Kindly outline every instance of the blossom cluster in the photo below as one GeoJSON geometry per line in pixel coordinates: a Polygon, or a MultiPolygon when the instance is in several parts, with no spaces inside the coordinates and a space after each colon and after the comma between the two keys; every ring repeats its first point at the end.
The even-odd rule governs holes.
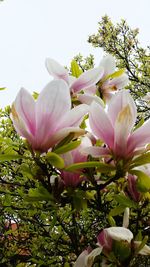
{"type": "MultiPolygon", "coordinates": [[[[84,171],[84,166],[90,166],[90,158],[94,162],[108,167],[116,172],[115,179],[123,176],[127,183],[126,193],[134,202],[139,202],[150,189],[149,161],[142,161],[141,157],[147,159],[149,149],[150,137],[150,119],[139,126],[136,125],[137,119],[137,108],[129,90],[125,89],[129,82],[128,77],[124,69],[116,71],[115,61],[113,57],[109,55],[103,58],[98,67],[83,72],[76,62],[76,75],[70,75],[66,69],[53,59],[46,59],[46,66],[49,73],[53,78],[40,93],[36,99],[22,87],[12,105],[11,116],[15,129],[19,135],[26,139],[32,151],[40,153],[41,157],[48,153],[58,153],[65,164],[58,168],[60,178],[64,188],[76,188],[81,185],[83,181],[89,182],[84,171]],[[68,145],[70,141],[76,145],[71,149],[61,150],[64,144],[68,145]],[[88,128],[82,126],[85,121],[89,124],[88,128]],[[80,169],[80,171],[71,171],[71,167],[75,170],[75,168],[80,169]]],[[[87,249],[80,255],[75,264],[76,267],[83,266],[91,267],[95,257],[103,252],[106,257],[110,252],[114,252],[114,246],[121,246],[123,243],[124,249],[128,250],[126,257],[130,256],[131,247],[135,249],[140,245],[137,240],[133,242],[133,236],[132,232],[124,227],[111,227],[103,230],[97,237],[99,246],[91,252],[87,249]]],[[[140,250],[140,253],[149,253],[149,248],[145,247],[140,250]]]]}

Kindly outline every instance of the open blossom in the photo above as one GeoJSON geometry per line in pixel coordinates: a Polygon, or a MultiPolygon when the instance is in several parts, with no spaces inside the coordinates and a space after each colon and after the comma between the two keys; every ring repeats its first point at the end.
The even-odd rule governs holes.
{"type": "Polygon", "coordinates": [[[145,145],[150,142],[150,120],[148,120],[139,128],[134,131],[133,130],[134,125],[136,121],[137,113],[136,107],[134,102],[129,92],[125,90],[121,90],[113,96],[108,105],[107,110],[94,101],[91,105],[89,117],[89,121],[92,132],[95,136],[103,141],[107,146],[103,148],[99,147],[93,147],[85,149],[85,153],[91,154],[95,157],[102,155],[113,155],[115,159],[128,159],[141,152],[141,148],[144,149],[145,145]]]}
{"type": "Polygon", "coordinates": [[[71,110],[71,100],[70,95],[69,88],[65,82],[61,80],[56,80],[49,83],[42,91],[39,95],[36,102],[30,93],[22,88],[19,92],[12,106],[12,113],[11,115],[14,126],[17,132],[22,136],[26,138],[34,150],[38,150],[42,152],[45,152],[63,139],[70,133],[82,134],[83,130],[79,128],[81,122],[83,117],[88,111],[88,106],[84,104],[80,105],[71,110]]]}
{"type": "Polygon", "coordinates": [[[104,70],[103,76],[99,84],[99,89],[102,96],[105,100],[109,100],[113,95],[113,92],[124,88],[129,82],[129,80],[128,75],[123,71],[125,70],[120,71],[120,74],[118,71],[118,74],[113,76],[116,70],[116,66],[114,57],[110,55],[107,55],[101,60],[100,65],[104,70]]]}
{"type": "Polygon", "coordinates": [[[69,76],[68,71],[61,65],[56,61],[50,58],[47,58],[46,61],[46,66],[49,73],[51,75],[56,79],[61,79],[65,81],[69,86],[70,88],[70,92],[73,94],[75,94],[81,91],[82,90],[86,90],[89,94],[90,92],[95,93],[96,89],[96,84],[101,78],[103,74],[103,69],[102,67],[94,68],[82,73],[78,78],[72,77],[74,76],[69,76]]]}
{"type": "Polygon", "coordinates": [[[133,235],[131,231],[128,229],[124,227],[109,227],[111,228],[106,228],[100,232],[100,233],[97,238],[98,242],[98,245],[102,246],[105,251],[110,252],[112,249],[113,241],[125,241],[129,243],[130,245],[132,238],[133,240],[133,235]]]}
{"type": "MultiPolygon", "coordinates": [[[[65,164],[66,167],[72,164],[77,163],[83,162],[87,161],[87,155],[82,154],[81,151],[84,147],[91,145],[91,141],[90,140],[88,137],[83,137],[82,141],[80,145],[80,146],[73,150],[62,155],[61,155],[64,160],[65,164]]],[[[85,178],[82,173],[76,172],[78,173],[74,172],[74,173],[62,170],[60,175],[63,180],[65,186],[68,187],[75,187],[79,185],[85,178]]]]}

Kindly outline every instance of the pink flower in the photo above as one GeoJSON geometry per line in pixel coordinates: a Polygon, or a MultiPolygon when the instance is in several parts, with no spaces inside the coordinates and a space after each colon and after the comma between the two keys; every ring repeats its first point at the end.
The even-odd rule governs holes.
{"type": "Polygon", "coordinates": [[[146,147],[144,146],[150,142],[150,120],[146,121],[141,127],[137,129],[133,132],[133,128],[136,120],[137,112],[135,104],[130,94],[125,90],[121,90],[113,96],[111,100],[108,105],[107,110],[105,110],[102,106],[95,102],[94,101],[91,105],[89,119],[90,126],[93,134],[103,141],[107,146],[106,148],[96,147],[87,148],[87,153],[93,155],[94,157],[102,155],[113,155],[115,159],[127,159],[131,158],[136,154],[140,153],[140,149],[146,147]]]}
{"type": "Polygon", "coordinates": [[[127,74],[125,74],[124,70],[119,70],[115,75],[116,67],[114,56],[108,55],[101,60],[100,65],[104,70],[104,73],[99,85],[99,89],[101,94],[102,94],[102,98],[103,98],[106,100],[110,100],[113,95],[113,92],[122,89],[128,84],[129,80],[127,74]]]}
{"type": "MultiPolygon", "coordinates": [[[[91,142],[89,138],[87,137],[83,137],[82,141],[80,145],[80,146],[73,150],[69,152],[62,155],[61,155],[64,160],[65,164],[66,167],[72,164],[77,163],[83,162],[87,161],[87,155],[83,155],[81,152],[81,150],[87,146],[91,145],[91,142]]],[[[78,172],[79,173],[73,172],[75,173],[65,171],[61,171],[61,177],[63,180],[66,187],[77,187],[84,179],[85,181],[85,177],[83,177],[83,174],[78,172]]]]}
{"type": "Polygon", "coordinates": [[[103,69],[102,67],[94,68],[82,73],[78,78],[72,77],[74,76],[69,76],[68,71],[61,65],[56,61],[50,58],[47,58],[46,61],[46,66],[49,73],[51,75],[56,79],[62,79],[66,81],[70,88],[70,92],[73,94],[75,94],[81,91],[82,90],[87,90],[88,94],[90,92],[95,93],[96,91],[96,86],[95,88],[96,83],[100,80],[103,74],[103,69]]]}
{"type": "Polygon", "coordinates": [[[113,241],[125,241],[129,243],[130,245],[132,238],[133,240],[133,235],[131,231],[128,229],[124,227],[108,227],[110,228],[105,228],[105,229],[101,231],[97,238],[98,242],[98,245],[100,245],[100,247],[103,247],[104,251],[109,252],[112,250],[113,241]]]}
{"type": "Polygon", "coordinates": [[[19,92],[12,106],[12,113],[11,115],[14,126],[18,134],[26,138],[34,150],[38,150],[42,152],[46,151],[65,138],[68,134],[73,132],[78,134],[82,134],[84,132],[79,127],[83,117],[88,111],[88,106],[84,104],[80,105],[72,110],[71,107],[71,101],[69,89],[67,85],[64,81],[60,80],[56,80],[49,83],[42,91],[39,96],[36,102],[31,95],[26,90],[22,88],[19,92]]]}

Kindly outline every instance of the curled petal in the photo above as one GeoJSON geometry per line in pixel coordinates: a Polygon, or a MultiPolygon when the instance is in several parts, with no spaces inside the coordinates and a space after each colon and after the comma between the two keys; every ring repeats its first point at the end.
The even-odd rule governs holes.
{"type": "Polygon", "coordinates": [[[46,65],[46,67],[50,75],[51,75],[56,79],[61,79],[67,82],[68,85],[69,83],[69,76],[67,70],[61,65],[56,61],[54,59],[48,58],[47,58],[45,63],[46,65]]]}

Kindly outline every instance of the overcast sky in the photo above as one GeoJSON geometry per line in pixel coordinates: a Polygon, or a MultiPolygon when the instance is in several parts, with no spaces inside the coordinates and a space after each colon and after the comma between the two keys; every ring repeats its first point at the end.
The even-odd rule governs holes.
{"type": "Polygon", "coordinates": [[[11,104],[20,88],[24,87],[30,91],[40,91],[46,85],[50,78],[45,67],[45,57],[53,57],[63,65],[69,65],[71,59],[79,52],[85,56],[87,56],[91,53],[95,55],[95,62],[98,64],[102,56],[102,50],[93,48],[87,43],[87,39],[90,34],[96,33],[98,27],[98,23],[102,16],[106,14],[111,17],[113,22],[119,22],[121,18],[125,18],[131,27],[140,29],[140,40],[143,46],[149,45],[150,11],[150,0],[127,0],[123,1],[119,0],[4,0],[0,5],[0,87],[7,86],[7,91],[0,92],[0,107],[11,104]]]}

